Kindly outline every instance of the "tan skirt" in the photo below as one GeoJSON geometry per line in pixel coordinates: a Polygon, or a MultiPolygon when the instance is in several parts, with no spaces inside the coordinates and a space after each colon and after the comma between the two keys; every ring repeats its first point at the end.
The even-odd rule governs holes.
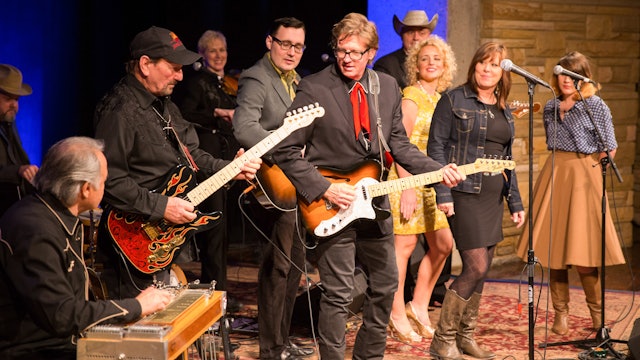
{"type": "MultiPolygon", "coordinates": [[[[553,190],[551,192],[552,157],[548,158],[535,184],[532,209],[533,229],[533,246],[534,254],[543,266],[555,269],[564,269],[571,265],[587,267],[601,267],[602,229],[602,172],[596,155],[589,155],[556,151],[553,190]]],[[[608,198],[606,202],[605,241],[605,265],[621,264],[625,262],[621,247],[610,212],[608,198]]],[[[529,226],[528,221],[524,227],[516,253],[526,262],[529,245],[529,226]]]]}

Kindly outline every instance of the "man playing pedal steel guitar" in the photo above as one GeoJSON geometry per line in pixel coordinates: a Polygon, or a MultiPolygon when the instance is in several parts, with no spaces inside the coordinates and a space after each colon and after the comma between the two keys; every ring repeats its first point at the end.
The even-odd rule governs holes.
{"type": "MultiPolygon", "coordinates": [[[[96,138],[104,139],[109,168],[105,191],[106,210],[115,209],[131,214],[138,215],[151,222],[159,222],[158,232],[174,224],[185,224],[202,219],[211,224],[219,215],[199,218],[194,211],[194,202],[185,200],[180,196],[168,196],[157,189],[182,181],[182,177],[168,181],[169,176],[180,166],[191,170],[180,175],[201,171],[207,178],[225,167],[230,161],[215,158],[198,147],[198,138],[193,126],[182,117],[178,108],[169,98],[175,86],[183,77],[182,66],[191,64],[200,58],[199,54],[187,50],[175,33],[163,28],[153,26],[135,35],[130,45],[131,59],[127,64],[127,73],[98,104],[95,113],[96,138]]],[[[136,245],[134,240],[123,246],[120,232],[110,229],[111,217],[105,220],[103,215],[98,247],[105,267],[102,277],[111,298],[117,298],[134,296],[155,280],[169,283],[167,267],[180,249],[175,247],[173,242],[167,246],[172,249],[168,254],[154,253],[153,257],[143,254],[152,266],[147,268],[133,262],[125,250],[147,251],[146,245],[136,245]],[[164,262],[156,266],[154,257],[163,257],[164,262]]],[[[240,164],[231,177],[217,182],[222,183],[235,179],[252,179],[261,161],[258,157],[240,164]]],[[[175,241],[182,247],[188,246],[192,235],[185,238],[176,236],[175,241]]],[[[147,232],[139,229],[141,239],[153,238],[153,234],[147,232]]],[[[175,194],[183,190],[178,186],[175,194]]]]}
{"type": "Polygon", "coordinates": [[[102,198],[107,171],[106,160],[102,152],[103,145],[100,141],[85,137],[72,137],[60,141],[49,149],[34,180],[36,192],[13,205],[0,221],[0,360],[69,360],[76,359],[76,347],[80,333],[97,324],[129,323],[157,311],[163,310],[172,299],[171,292],[151,287],[146,289],[133,298],[118,300],[89,300],[89,281],[83,257],[83,226],[77,214],[96,208],[102,198]]]}
{"type": "MultiPolygon", "coordinates": [[[[332,43],[336,63],[301,80],[292,108],[315,101],[325,108],[325,116],[317,119],[308,127],[298,130],[280,144],[274,154],[274,159],[294,185],[299,195],[301,205],[320,202],[320,210],[336,207],[347,209],[356,198],[355,181],[349,174],[324,177],[317,168],[332,168],[345,173],[367,160],[383,160],[385,143],[395,161],[413,175],[441,169],[441,165],[429,158],[410,143],[402,124],[401,93],[395,79],[388,75],[367,69],[378,48],[378,35],[374,24],[361,14],[350,13],[332,28],[332,43]],[[303,157],[300,151],[306,147],[303,157]]],[[[343,360],[345,352],[345,333],[347,317],[347,306],[351,303],[356,257],[368,278],[363,314],[363,323],[358,332],[353,352],[353,359],[382,359],[386,344],[386,331],[398,277],[395,258],[392,219],[388,217],[376,221],[356,220],[334,235],[321,238],[317,246],[318,268],[324,291],[321,296],[318,328],[321,358],[343,360]]],[[[441,170],[443,184],[451,188],[465,178],[453,163],[441,170]]],[[[389,210],[388,196],[374,198],[375,206],[389,210]]]]}

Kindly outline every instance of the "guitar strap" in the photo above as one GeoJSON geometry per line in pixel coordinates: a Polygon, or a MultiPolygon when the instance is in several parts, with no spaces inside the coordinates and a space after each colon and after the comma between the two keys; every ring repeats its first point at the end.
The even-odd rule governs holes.
{"type": "Polygon", "coordinates": [[[378,74],[373,70],[367,68],[370,91],[371,94],[373,94],[373,107],[375,112],[376,120],[376,126],[378,134],[378,138],[380,153],[380,162],[383,168],[381,173],[384,173],[384,168],[386,163],[389,162],[389,167],[391,163],[387,158],[387,157],[391,158],[390,153],[390,149],[384,137],[382,129],[382,124],[379,109],[379,101],[378,101],[380,90],[380,84],[378,74]],[[381,150],[384,149],[384,152],[381,150]]]}
{"type": "Polygon", "coordinates": [[[171,116],[169,113],[169,120],[165,119],[156,108],[153,104],[151,107],[159,118],[163,121],[165,126],[163,128],[164,131],[171,131],[173,137],[177,144],[175,144],[182,155],[187,161],[189,166],[196,173],[199,169],[191,155],[189,150],[181,141],[177,133],[173,127],[171,123],[171,116]]]}

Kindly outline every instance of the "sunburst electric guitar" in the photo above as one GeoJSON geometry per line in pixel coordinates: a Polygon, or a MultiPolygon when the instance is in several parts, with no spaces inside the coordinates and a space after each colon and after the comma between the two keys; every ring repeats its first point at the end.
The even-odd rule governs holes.
{"type": "MultiPolygon", "coordinates": [[[[205,213],[196,211],[196,217],[192,222],[184,224],[170,224],[163,219],[158,221],[146,221],[143,216],[110,208],[101,219],[106,219],[107,232],[131,264],[141,272],[149,274],[159,271],[170,265],[175,253],[191,234],[211,228],[221,216],[221,212],[205,213]]],[[[155,190],[155,192],[172,197],[179,196],[190,201],[195,207],[239,174],[244,163],[252,159],[259,158],[274,147],[295,130],[308,126],[317,117],[324,116],[324,109],[316,103],[288,113],[283,121],[283,125],[246,152],[232,161],[218,172],[201,183],[197,184],[194,173],[189,167],[179,166],[168,177],[162,188],[155,190]]]]}
{"type": "MultiPolygon", "coordinates": [[[[299,199],[298,204],[307,229],[317,237],[328,237],[339,233],[355,220],[360,219],[384,219],[390,215],[389,211],[375,207],[372,203],[372,198],[403,190],[438,183],[443,180],[443,169],[422,174],[406,177],[384,182],[379,182],[375,179],[380,177],[380,164],[372,160],[360,164],[356,169],[348,171],[338,171],[334,169],[319,168],[320,173],[333,183],[341,182],[354,184],[356,191],[356,198],[347,209],[341,209],[337,206],[323,199],[308,203],[299,199]]],[[[505,169],[515,169],[515,162],[511,160],[491,159],[479,158],[473,164],[458,165],[459,172],[468,175],[476,173],[499,174],[505,169]]]]}

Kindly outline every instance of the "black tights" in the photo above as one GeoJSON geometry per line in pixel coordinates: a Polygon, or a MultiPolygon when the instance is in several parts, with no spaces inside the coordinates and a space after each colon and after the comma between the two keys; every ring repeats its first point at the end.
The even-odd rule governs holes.
{"type": "Polygon", "coordinates": [[[464,299],[469,299],[474,292],[482,294],[485,279],[490,267],[494,255],[495,245],[494,246],[465,250],[459,250],[462,261],[462,269],[461,273],[451,284],[450,289],[455,290],[458,295],[464,299]]]}

